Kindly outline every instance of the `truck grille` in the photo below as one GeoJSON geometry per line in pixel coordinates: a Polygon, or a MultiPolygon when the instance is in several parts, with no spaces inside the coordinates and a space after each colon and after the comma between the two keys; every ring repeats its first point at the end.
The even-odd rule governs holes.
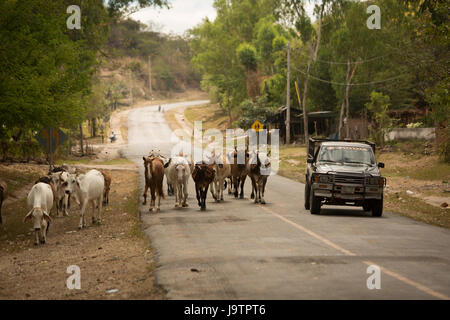
{"type": "Polygon", "coordinates": [[[355,184],[364,185],[364,177],[360,177],[344,176],[336,175],[334,181],[336,183],[344,183],[355,184]]]}

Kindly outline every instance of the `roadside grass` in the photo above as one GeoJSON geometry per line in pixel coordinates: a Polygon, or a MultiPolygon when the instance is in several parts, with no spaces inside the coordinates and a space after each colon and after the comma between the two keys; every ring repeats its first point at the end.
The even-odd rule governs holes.
{"type": "Polygon", "coordinates": [[[386,209],[397,214],[411,218],[417,221],[423,222],[441,227],[450,228],[450,215],[448,209],[436,207],[425,202],[417,198],[409,196],[405,191],[397,194],[385,194],[386,209]]]}
{"type": "Polygon", "coordinates": [[[142,230],[139,211],[139,194],[140,192],[138,186],[130,195],[124,205],[124,212],[128,213],[132,222],[132,225],[129,231],[129,237],[135,237],[141,239],[146,239],[144,232],[142,230]]]}
{"type": "Polygon", "coordinates": [[[0,176],[7,184],[8,191],[8,195],[14,196],[14,193],[26,185],[32,183],[38,179],[42,172],[38,170],[33,170],[32,168],[28,169],[26,168],[22,170],[18,171],[16,169],[18,164],[14,166],[10,166],[0,165],[0,176]]]}
{"type": "Polygon", "coordinates": [[[219,108],[217,104],[206,104],[208,105],[203,105],[186,108],[184,114],[186,119],[193,124],[195,120],[196,121],[202,121],[202,130],[214,129],[218,129],[222,131],[229,128],[229,122],[228,117],[225,111],[219,108]]]}
{"type": "Polygon", "coordinates": [[[285,145],[280,146],[279,152],[280,158],[278,174],[287,178],[303,183],[305,183],[306,157],[306,148],[301,146],[285,145]]]}

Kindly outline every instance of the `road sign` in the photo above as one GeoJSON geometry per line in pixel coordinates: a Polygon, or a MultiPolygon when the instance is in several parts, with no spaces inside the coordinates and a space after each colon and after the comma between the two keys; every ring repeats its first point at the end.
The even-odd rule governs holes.
{"type": "Polygon", "coordinates": [[[252,124],[251,128],[255,130],[257,132],[261,131],[262,129],[263,131],[264,126],[263,128],[263,124],[262,124],[257,120],[252,124]]]}
{"type": "Polygon", "coordinates": [[[41,144],[44,149],[46,153],[50,154],[54,153],[57,147],[62,144],[67,140],[67,136],[60,129],[50,128],[45,128],[39,132],[36,138],[40,144],[41,144]]]}

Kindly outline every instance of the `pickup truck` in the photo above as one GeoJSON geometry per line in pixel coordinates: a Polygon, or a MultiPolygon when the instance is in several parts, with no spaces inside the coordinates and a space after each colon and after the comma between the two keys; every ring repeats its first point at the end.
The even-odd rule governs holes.
{"type": "Polygon", "coordinates": [[[310,139],[309,143],[306,173],[305,194],[305,209],[310,210],[311,214],[320,214],[322,205],[339,205],[362,206],[365,212],[371,211],[373,217],[381,217],[383,210],[383,194],[387,179],[381,176],[379,168],[384,168],[384,163],[376,163],[375,152],[375,144],[368,141],[319,139],[310,139]]]}

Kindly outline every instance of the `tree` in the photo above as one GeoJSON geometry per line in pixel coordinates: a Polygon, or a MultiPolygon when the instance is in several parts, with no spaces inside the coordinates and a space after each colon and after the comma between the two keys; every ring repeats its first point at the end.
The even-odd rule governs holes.
{"type": "Polygon", "coordinates": [[[366,107],[370,112],[373,118],[372,125],[370,129],[370,133],[371,137],[378,146],[384,147],[385,141],[385,136],[392,127],[393,123],[392,119],[388,116],[387,112],[390,105],[390,100],[389,96],[383,94],[378,92],[373,91],[371,94],[371,101],[365,104],[366,107]]]}

